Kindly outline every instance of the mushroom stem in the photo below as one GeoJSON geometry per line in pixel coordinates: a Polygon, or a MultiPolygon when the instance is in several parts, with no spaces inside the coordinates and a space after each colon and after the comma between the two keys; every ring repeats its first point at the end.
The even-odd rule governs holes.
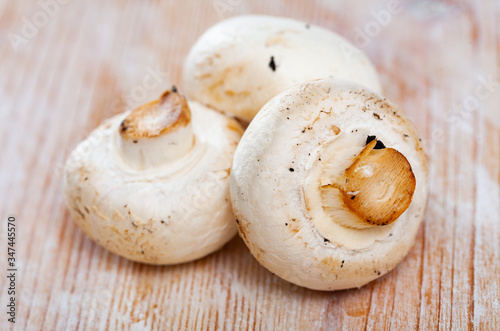
{"type": "Polygon", "coordinates": [[[398,218],[410,205],[415,188],[416,182],[411,166],[406,158],[399,152],[392,148],[375,149],[378,140],[374,139],[364,148],[351,165],[345,170],[345,174],[340,182],[322,187],[324,200],[324,208],[334,220],[345,226],[356,228],[362,228],[387,225],[395,222],[398,218]]]}
{"type": "Polygon", "coordinates": [[[129,166],[138,170],[142,170],[167,164],[179,159],[190,151],[194,142],[194,137],[191,124],[191,113],[185,98],[173,90],[164,93],[159,99],[135,108],[124,120],[119,127],[119,146],[123,159],[129,166]]]}

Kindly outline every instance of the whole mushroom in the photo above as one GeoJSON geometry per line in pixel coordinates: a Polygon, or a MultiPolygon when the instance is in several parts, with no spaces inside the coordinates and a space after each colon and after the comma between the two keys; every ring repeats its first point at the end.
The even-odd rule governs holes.
{"type": "Polygon", "coordinates": [[[264,104],[277,94],[294,84],[322,78],[335,78],[348,79],[359,83],[380,94],[381,89],[376,71],[367,56],[342,37],[326,29],[292,19],[268,16],[250,15],[235,17],[221,22],[212,27],[203,34],[192,48],[185,62],[184,71],[184,79],[187,96],[213,108],[235,116],[244,122],[249,123],[264,104]]]}
{"type": "Polygon", "coordinates": [[[423,217],[427,195],[427,168],[425,156],[413,125],[395,105],[360,85],[349,81],[326,79],[297,85],[281,93],[264,106],[248,127],[235,153],[230,181],[232,202],[240,233],[251,252],[262,265],[277,275],[295,284],[317,290],[334,290],[359,287],[385,274],[395,267],[410,250],[423,217]]]}
{"type": "Polygon", "coordinates": [[[117,115],[106,121],[72,152],[66,164],[64,178],[67,204],[74,220],[87,235],[101,245],[112,252],[132,260],[152,264],[171,264],[185,262],[202,257],[220,248],[237,233],[229,199],[229,174],[234,152],[243,130],[235,121],[196,102],[189,102],[174,90],[164,93],[160,99],[143,105],[132,111],[117,115]]]}

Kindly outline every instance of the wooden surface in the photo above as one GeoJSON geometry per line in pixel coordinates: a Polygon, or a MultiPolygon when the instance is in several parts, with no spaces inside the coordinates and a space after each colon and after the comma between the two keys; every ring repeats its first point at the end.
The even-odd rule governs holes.
{"type": "Polygon", "coordinates": [[[500,1],[427,1],[403,2],[404,12],[390,16],[391,22],[377,31],[371,11],[388,8],[387,1],[247,1],[239,0],[201,1],[68,1],[52,10],[44,23],[42,6],[36,1],[3,0],[0,4],[0,215],[2,219],[0,249],[0,330],[11,324],[7,322],[7,215],[16,215],[17,305],[16,330],[193,329],[346,329],[411,329],[500,330],[500,85],[483,86],[482,80],[500,80],[500,1]],[[355,41],[357,29],[373,28],[371,41],[359,43],[378,68],[387,97],[401,106],[418,127],[428,150],[430,167],[430,195],[425,219],[411,253],[394,271],[360,289],[330,293],[307,290],[284,282],[258,265],[239,238],[235,238],[220,251],[193,263],[169,267],[141,266],[110,254],[84,236],[71,220],[64,205],[61,177],[62,164],[72,148],[105,118],[153,98],[173,83],[181,85],[181,66],[190,46],[206,28],[226,17],[247,12],[288,16],[328,27],[355,41]],[[24,26],[28,22],[39,25],[35,34],[24,26]],[[30,38],[12,43],[13,35],[30,38]],[[156,81],[146,77],[156,70],[156,81]]]}

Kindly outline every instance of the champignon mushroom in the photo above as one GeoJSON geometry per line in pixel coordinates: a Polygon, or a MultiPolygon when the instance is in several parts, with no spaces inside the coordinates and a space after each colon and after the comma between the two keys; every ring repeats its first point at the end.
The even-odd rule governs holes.
{"type": "Polygon", "coordinates": [[[72,152],[66,164],[64,177],[66,200],[74,220],[89,237],[112,252],[132,260],[152,264],[171,264],[185,262],[202,257],[220,248],[237,233],[229,200],[229,175],[233,154],[243,131],[235,121],[196,102],[187,102],[185,98],[173,91],[167,91],[159,99],[107,120],[72,152]]]}
{"type": "Polygon", "coordinates": [[[336,290],[362,286],[393,269],[404,257],[412,246],[424,213],[427,194],[427,169],[425,156],[413,125],[395,105],[358,84],[349,81],[325,79],[297,85],[274,97],[256,116],[243,136],[235,153],[230,179],[231,198],[240,233],[251,252],[267,269],[286,280],[301,286],[318,290],[336,290]]]}
{"type": "Polygon", "coordinates": [[[192,48],[185,62],[184,71],[184,79],[187,96],[206,105],[237,117],[244,122],[250,122],[263,105],[278,93],[295,84],[315,79],[332,77],[352,80],[380,93],[381,89],[376,71],[364,53],[357,49],[347,40],[329,30],[292,19],[268,16],[240,16],[223,21],[212,27],[203,34],[192,48]]]}

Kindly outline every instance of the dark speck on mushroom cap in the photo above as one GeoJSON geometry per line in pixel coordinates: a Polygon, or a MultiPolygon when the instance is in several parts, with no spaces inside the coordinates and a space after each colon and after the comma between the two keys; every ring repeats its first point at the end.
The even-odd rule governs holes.
{"type": "Polygon", "coordinates": [[[270,67],[272,71],[276,71],[276,65],[274,60],[274,56],[271,56],[270,62],[269,63],[269,67],[270,67]]]}

